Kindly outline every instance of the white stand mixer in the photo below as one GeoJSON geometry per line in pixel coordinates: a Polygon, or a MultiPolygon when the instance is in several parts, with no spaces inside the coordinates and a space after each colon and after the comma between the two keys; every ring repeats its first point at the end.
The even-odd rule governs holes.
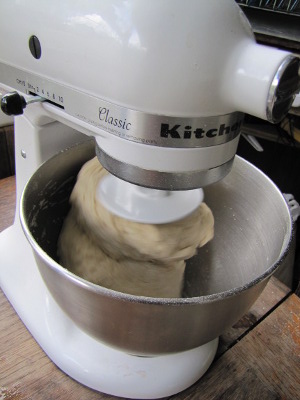
{"type": "MultiPolygon", "coordinates": [[[[204,374],[215,356],[218,339],[186,351],[154,357],[139,357],[108,347],[85,333],[63,312],[49,293],[39,273],[30,246],[22,232],[18,218],[20,197],[26,183],[41,164],[59,151],[83,139],[81,133],[95,136],[97,143],[97,155],[104,167],[118,177],[141,186],[167,190],[190,190],[211,184],[223,178],[230,170],[238,143],[240,128],[244,111],[276,123],[286,113],[299,86],[299,60],[288,53],[256,45],[247,22],[234,1],[189,2],[189,6],[179,1],[152,2],[142,1],[87,1],[75,9],[72,0],[62,3],[57,0],[40,5],[38,1],[22,2],[4,0],[0,7],[0,82],[7,91],[16,90],[29,100],[42,98],[46,102],[30,105],[23,116],[15,118],[17,189],[17,211],[14,226],[0,234],[1,267],[0,280],[2,289],[33,336],[53,361],[70,376],[87,386],[114,395],[135,398],[157,398],[174,394],[191,385],[204,374]],[[8,36],[13,37],[13,43],[5,41],[8,36]]],[[[11,107],[9,95],[3,107],[11,107]]]]}

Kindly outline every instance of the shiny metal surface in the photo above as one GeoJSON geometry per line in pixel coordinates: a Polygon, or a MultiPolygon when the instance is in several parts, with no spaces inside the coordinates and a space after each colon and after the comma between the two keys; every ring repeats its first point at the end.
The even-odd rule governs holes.
{"type": "Polygon", "coordinates": [[[96,144],[96,155],[103,166],[111,173],[122,179],[134,184],[156,189],[169,190],[187,190],[194,189],[206,186],[216,182],[222,179],[230,172],[233,163],[234,157],[225,163],[214,168],[204,170],[175,173],[159,171],[148,170],[122,162],[112,157],[105,152],[96,144]]]}
{"type": "Polygon", "coordinates": [[[177,148],[190,148],[216,146],[231,141],[239,135],[241,125],[244,117],[243,113],[235,112],[220,115],[192,117],[186,116],[179,117],[170,115],[153,114],[121,106],[103,99],[98,96],[93,96],[68,86],[16,67],[0,62],[0,76],[5,83],[27,94],[36,94],[35,101],[50,101],[58,106],[68,114],[101,130],[121,138],[146,145],[177,148]]]}
{"type": "MultiPolygon", "coordinates": [[[[34,99],[38,98],[45,103],[44,109],[55,113],[55,117],[67,119],[63,122],[69,124],[71,119],[71,127],[75,122],[76,128],[83,124],[83,133],[94,134],[101,144],[97,155],[106,169],[118,177],[139,185],[168,190],[187,190],[202,187],[213,183],[221,179],[229,172],[236,149],[244,114],[240,112],[233,112],[208,116],[179,116],[150,113],[118,105],[116,102],[110,102],[98,96],[94,96],[69,86],[44,77],[4,63],[0,62],[0,77],[8,84],[27,94],[35,94],[34,99]],[[170,155],[169,149],[185,150],[190,149],[206,150],[215,155],[206,157],[199,153],[196,158],[197,165],[188,154],[180,155],[181,160],[186,159],[185,165],[193,165],[188,172],[177,173],[178,163],[178,158],[170,155]],[[139,152],[151,153],[151,158],[156,161],[150,165],[145,163],[147,156],[142,157],[136,165],[137,159],[131,156],[136,150],[131,147],[129,160],[126,156],[128,143],[144,147],[139,152]],[[124,142],[121,147],[120,143],[108,145],[113,139],[120,139],[124,142]],[[164,153],[153,155],[153,152],[164,149],[164,153]],[[176,172],[167,172],[166,167],[175,169],[176,172]],[[222,145],[229,145],[223,152],[222,145]],[[164,160],[158,167],[157,160],[164,160]]],[[[17,111],[21,113],[22,109],[17,111]]]]}
{"type": "Polygon", "coordinates": [[[21,202],[21,220],[24,231],[33,248],[40,273],[54,298],[71,319],[85,331],[107,344],[132,354],[143,355],[153,355],[183,351],[203,344],[220,335],[226,328],[231,326],[247,311],[266,285],[268,278],[275,272],[287,253],[291,238],[292,222],[287,204],[278,189],[263,173],[236,156],[232,170],[222,181],[205,188],[205,200],[212,209],[215,217],[215,238],[188,262],[185,279],[184,297],[179,299],[159,299],[133,296],[109,290],[80,279],[59,265],[56,254],[56,244],[63,219],[68,209],[68,198],[78,171],[83,163],[94,155],[94,146],[92,141],[77,146],[59,154],[42,165],[30,180],[24,191],[21,202]]]}
{"type": "Polygon", "coordinates": [[[267,110],[266,114],[269,122],[276,123],[280,122],[288,112],[292,105],[296,95],[299,91],[300,85],[300,59],[298,56],[288,55],[279,67],[271,85],[267,101],[267,110]]]}

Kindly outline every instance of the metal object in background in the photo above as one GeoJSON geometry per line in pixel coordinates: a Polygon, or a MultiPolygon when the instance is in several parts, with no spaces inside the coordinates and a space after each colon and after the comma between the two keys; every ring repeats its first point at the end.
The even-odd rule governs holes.
{"type": "Polygon", "coordinates": [[[289,251],[287,255],[279,267],[274,275],[287,286],[293,290],[294,278],[295,258],[296,248],[296,244],[297,226],[296,222],[300,214],[300,207],[298,202],[294,198],[293,194],[283,194],[283,195],[287,202],[290,209],[290,212],[294,223],[293,226],[292,238],[289,251]]]}
{"type": "Polygon", "coordinates": [[[240,5],[250,22],[259,42],[263,43],[267,43],[273,46],[287,48],[291,50],[299,52],[300,48],[300,31],[299,27],[300,21],[300,0],[235,0],[240,5]]]}
{"type": "Polygon", "coordinates": [[[254,8],[258,8],[263,10],[275,12],[286,13],[294,15],[299,15],[300,17],[300,0],[237,0],[237,3],[241,5],[254,8]]]}
{"type": "Polygon", "coordinates": [[[295,223],[300,215],[300,206],[298,202],[297,202],[292,194],[283,194],[290,208],[291,213],[293,221],[295,223]]]}

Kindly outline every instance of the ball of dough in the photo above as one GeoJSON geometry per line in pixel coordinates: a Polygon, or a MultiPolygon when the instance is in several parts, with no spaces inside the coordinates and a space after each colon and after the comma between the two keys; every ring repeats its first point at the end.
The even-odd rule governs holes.
{"type": "Polygon", "coordinates": [[[147,224],[130,221],[110,213],[99,201],[96,194],[98,183],[108,172],[104,169],[96,157],[82,166],[70,198],[71,210],[65,221],[58,243],[58,252],[62,265],[83,278],[89,281],[111,289],[130,294],[155,297],[180,297],[183,284],[185,261],[195,255],[197,248],[202,246],[212,239],[214,232],[214,220],[211,210],[204,202],[193,213],[182,219],[171,223],[163,224],[147,224]]]}
{"type": "Polygon", "coordinates": [[[180,220],[165,224],[146,224],[127,220],[113,214],[104,207],[97,198],[96,189],[102,177],[108,173],[100,164],[96,157],[84,165],[79,173],[77,182],[74,188],[70,199],[72,206],[76,211],[76,216],[79,224],[101,247],[109,255],[117,259],[127,257],[136,260],[158,261],[167,263],[178,260],[186,260],[196,254],[197,248],[202,246],[212,239],[214,232],[214,220],[211,210],[204,202],[191,214],[180,220]]]}
{"type": "Polygon", "coordinates": [[[62,264],[72,271],[75,274],[88,281],[102,286],[111,289],[128,294],[152,297],[163,297],[172,298],[181,296],[185,266],[184,260],[174,262],[169,264],[162,264],[144,261],[138,261],[127,258],[120,260],[116,260],[103,252],[98,244],[84,232],[78,224],[76,218],[71,210],[65,221],[59,242],[59,252],[62,264]]]}

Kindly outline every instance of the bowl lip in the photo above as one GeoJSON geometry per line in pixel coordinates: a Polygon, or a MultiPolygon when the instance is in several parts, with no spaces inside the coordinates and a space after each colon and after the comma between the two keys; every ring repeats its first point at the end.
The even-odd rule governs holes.
{"type": "MultiPolygon", "coordinates": [[[[226,299],[240,294],[264,281],[269,279],[286,257],[290,249],[293,236],[293,229],[294,225],[289,206],[282,193],[274,182],[258,168],[240,156],[236,155],[235,157],[238,161],[249,165],[259,173],[263,175],[283,199],[286,206],[289,217],[289,225],[288,223],[289,236],[288,240],[284,242],[278,260],[274,263],[262,274],[244,285],[240,286],[220,292],[199,296],[192,297],[172,298],[150,297],[146,296],[134,295],[116,291],[90,282],[76,275],[61,265],[49,256],[38,244],[33,237],[27,225],[24,210],[25,195],[32,178],[39,170],[38,168],[26,184],[21,194],[19,216],[22,228],[26,237],[30,244],[34,253],[40,257],[50,268],[59,274],[72,281],[75,285],[106,297],[121,301],[145,304],[179,306],[188,306],[211,303],[226,299]]],[[[81,145],[80,143],[63,151],[64,152],[81,145]]],[[[48,161],[62,154],[61,152],[47,160],[48,161]]],[[[39,265],[38,267],[42,275],[39,265]]]]}

